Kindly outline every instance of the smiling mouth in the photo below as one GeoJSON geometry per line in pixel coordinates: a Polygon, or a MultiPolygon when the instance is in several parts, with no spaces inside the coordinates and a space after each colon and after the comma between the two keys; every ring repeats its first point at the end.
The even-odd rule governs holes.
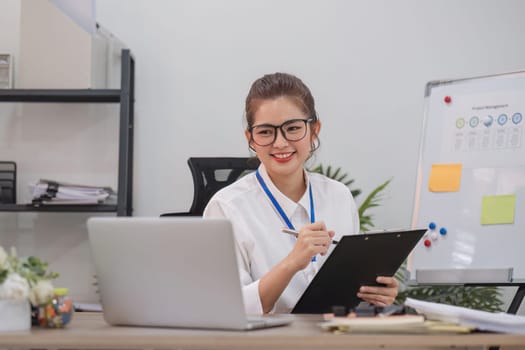
{"type": "Polygon", "coordinates": [[[282,160],[290,158],[295,152],[287,152],[289,153],[284,153],[272,154],[272,156],[280,160],[282,160]]]}

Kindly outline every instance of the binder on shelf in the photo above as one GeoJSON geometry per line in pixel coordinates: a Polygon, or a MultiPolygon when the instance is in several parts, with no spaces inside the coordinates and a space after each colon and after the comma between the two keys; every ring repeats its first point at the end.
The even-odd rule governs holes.
{"type": "Polygon", "coordinates": [[[109,187],[104,187],[73,184],[41,179],[36,183],[30,184],[30,188],[33,198],[32,203],[34,206],[47,205],[95,205],[102,204],[109,200],[115,199],[116,193],[109,187]]]}
{"type": "MultiPolygon", "coordinates": [[[[30,203],[20,204],[0,202],[0,211],[16,212],[21,211],[94,212],[116,212],[118,216],[132,216],[132,184],[133,162],[134,101],[135,81],[135,60],[129,49],[121,49],[121,81],[120,88],[114,89],[6,89],[0,89],[0,102],[47,103],[115,103],[119,105],[119,143],[118,186],[117,191],[119,195],[118,199],[112,194],[102,204],[94,205],[42,205],[40,203],[51,204],[49,200],[45,199],[33,205],[30,203]]],[[[56,200],[52,203],[57,204],[56,200]]]]}
{"type": "Polygon", "coordinates": [[[0,204],[16,204],[16,163],[12,161],[0,161],[0,204]]]}

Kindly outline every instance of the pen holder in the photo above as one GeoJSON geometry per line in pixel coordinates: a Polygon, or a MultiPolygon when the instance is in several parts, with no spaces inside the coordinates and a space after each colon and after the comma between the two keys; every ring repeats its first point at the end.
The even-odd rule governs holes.
{"type": "Polygon", "coordinates": [[[43,327],[54,328],[62,328],[71,321],[74,310],[72,301],[68,295],[68,288],[54,288],[54,297],[46,304],[38,306],[37,309],[36,315],[39,325],[43,327]]]}

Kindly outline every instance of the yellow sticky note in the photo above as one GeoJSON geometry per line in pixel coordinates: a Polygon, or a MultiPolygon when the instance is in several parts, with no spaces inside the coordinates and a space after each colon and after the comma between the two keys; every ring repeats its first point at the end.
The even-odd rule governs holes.
{"type": "Polygon", "coordinates": [[[455,192],[459,191],[461,179],[462,169],[462,164],[432,164],[429,180],[429,191],[434,192],[455,192]]]}
{"type": "Polygon", "coordinates": [[[510,224],[514,223],[514,218],[516,199],[516,195],[499,195],[495,196],[482,196],[481,223],[482,225],[497,224],[510,224]]]}

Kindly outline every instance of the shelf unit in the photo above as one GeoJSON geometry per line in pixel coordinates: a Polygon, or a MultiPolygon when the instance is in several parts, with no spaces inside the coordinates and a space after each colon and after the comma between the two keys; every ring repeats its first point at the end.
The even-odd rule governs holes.
{"type": "Polygon", "coordinates": [[[35,206],[31,204],[0,204],[0,211],[19,212],[116,212],[118,216],[131,216],[132,212],[133,158],[133,134],[134,112],[134,78],[135,62],[129,49],[123,49],[121,56],[121,89],[0,89],[0,102],[66,103],[116,103],[120,104],[119,139],[119,145],[117,203],[94,205],[47,205],[35,206]]]}

